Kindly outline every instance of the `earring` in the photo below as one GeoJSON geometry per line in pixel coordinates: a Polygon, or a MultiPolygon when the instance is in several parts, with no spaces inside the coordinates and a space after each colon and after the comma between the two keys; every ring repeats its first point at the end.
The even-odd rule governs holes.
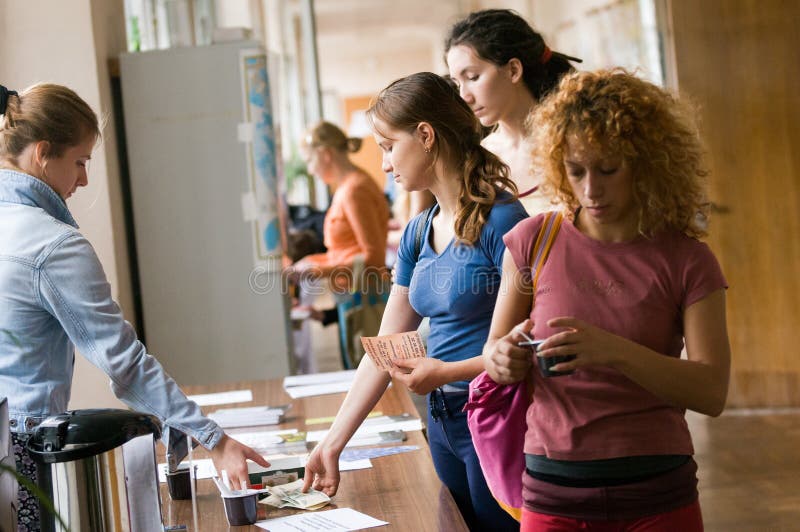
{"type": "Polygon", "coordinates": [[[426,154],[431,152],[431,148],[428,146],[426,146],[424,150],[426,154]]]}

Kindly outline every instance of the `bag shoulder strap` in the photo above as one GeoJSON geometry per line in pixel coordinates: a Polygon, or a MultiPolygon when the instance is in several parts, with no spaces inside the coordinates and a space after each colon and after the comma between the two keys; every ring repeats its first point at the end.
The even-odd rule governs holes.
{"type": "Polygon", "coordinates": [[[546,213],[545,218],[539,231],[532,251],[530,264],[531,272],[531,279],[533,290],[533,294],[535,295],[538,280],[541,270],[545,263],[559,230],[564,217],[561,212],[551,212],[546,213]]]}
{"type": "MultiPolygon", "coordinates": [[[[530,266],[531,270],[532,296],[534,300],[538,283],[539,276],[548,256],[559,230],[564,217],[561,212],[550,211],[546,213],[544,220],[537,234],[537,237],[532,250],[530,266]]],[[[532,374],[530,372],[525,380],[528,399],[529,402],[533,402],[534,386],[532,374]]]]}
{"type": "Polygon", "coordinates": [[[421,222],[417,224],[415,233],[414,250],[414,260],[417,262],[421,253],[423,237],[425,232],[425,228],[429,225],[433,212],[437,204],[435,203],[423,211],[423,216],[421,216],[421,222]]]}

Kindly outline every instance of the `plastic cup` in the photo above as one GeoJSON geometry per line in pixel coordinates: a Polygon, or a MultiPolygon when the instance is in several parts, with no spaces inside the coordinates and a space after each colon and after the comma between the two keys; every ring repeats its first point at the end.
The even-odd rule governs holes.
{"type": "Polygon", "coordinates": [[[224,507],[226,516],[230,525],[234,526],[238,526],[254,524],[257,519],[257,505],[259,492],[247,489],[245,493],[231,496],[223,496],[224,507]]]}
{"type": "Polygon", "coordinates": [[[517,345],[530,347],[534,352],[538,367],[543,377],[555,377],[568,375],[573,373],[575,371],[553,371],[551,368],[556,365],[563,362],[567,362],[575,359],[575,355],[540,356],[538,353],[539,347],[545,340],[534,340],[533,342],[529,341],[521,342],[517,345]]]}
{"type": "MultiPolygon", "coordinates": [[[[170,496],[174,500],[186,500],[191,499],[190,471],[188,466],[179,467],[175,472],[166,472],[166,479],[170,496]]],[[[196,480],[197,465],[194,466],[195,471],[194,480],[196,493],[196,488],[197,478],[196,480]]]]}

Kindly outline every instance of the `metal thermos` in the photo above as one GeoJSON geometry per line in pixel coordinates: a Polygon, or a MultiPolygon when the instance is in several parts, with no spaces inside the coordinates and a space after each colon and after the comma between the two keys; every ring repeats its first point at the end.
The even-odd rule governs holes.
{"type": "MultiPolygon", "coordinates": [[[[149,532],[163,530],[155,453],[155,443],[161,432],[157,418],[146,414],[118,409],[91,409],[71,411],[45,419],[27,443],[28,450],[38,463],[39,485],[52,500],[56,511],[72,532],[149,532]]],[[[42,506],[41,513],[42,532],[64,531],[60,521],[42,506]]]]}

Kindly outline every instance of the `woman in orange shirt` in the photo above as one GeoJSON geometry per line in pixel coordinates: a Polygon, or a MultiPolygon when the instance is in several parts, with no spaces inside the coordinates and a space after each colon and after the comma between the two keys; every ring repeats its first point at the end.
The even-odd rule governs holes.
{"type": "MultiPolygon", "coordinates": [[[[323,121],[310,128],[303,141],[302,147],[309,173],[321,179],[335,191],[324,222],[323,235],[327,252],[309,255],[298,261],[289,270],[290,278],[299,283],[302,291],[309,291],[315,280],[327,279],[337,301],[338,318],[343,365],[348,368],[357,364],[364,352],[357,337],[376,335],[390,287],[386,259],[388,224],[390,215],[388,201],[374,179],[350,161],[348,154],[359,150],[362,139],[349,138],[335,125],[323,121]]],[[[301,372],[313,372],[314,366],[309,354],[299,356],[301,372]]]]}
{"type": "Polygon", "coordinates": [[[309,173],[321,179],[335,191],[324,222],[324,242],[328,252],[306,256],[290,268],[295,276],[307,276],[311,278],[330,278],[334,289],[348,289],[353,266],[357,256],[361,257],[366,270],[384,274],[388,222],[390,214],[387,200],[375,181],[363,170],[350,161],[348,154],[360,150],[361,139],[349,138],[334,124],[322,121],[309,129],[302,146],[309,173]]]}

